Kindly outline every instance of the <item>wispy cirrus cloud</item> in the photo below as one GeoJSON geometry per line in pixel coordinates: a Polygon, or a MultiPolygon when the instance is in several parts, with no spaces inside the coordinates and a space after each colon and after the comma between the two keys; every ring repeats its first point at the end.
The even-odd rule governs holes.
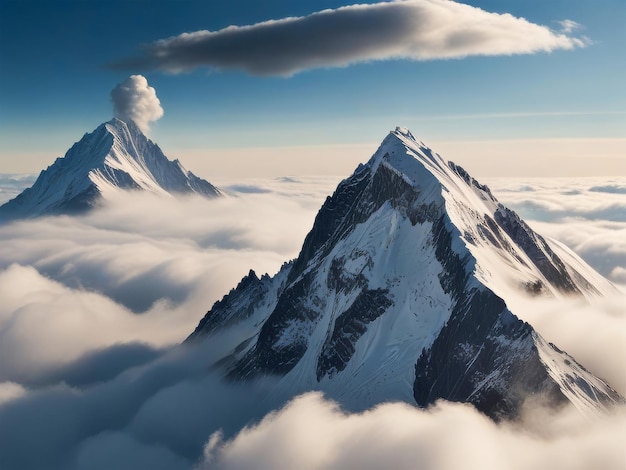
{"type": "Polygon", "coordinates": [[[202,30],[160,40],[144,46],[142,55],[112,64],[117,69],[152,69],[175,73],[186,72],[202,67],[218,70],[242,70],[253,75],[276,76],[289,76],[302,71],[315,68],[342,67],[361,62],[400,59],[419,61],[484,56],[528,54],[581,47],[588,41],[567,35],[574,30],[574,23],[568,20],[561,22],[562,32],[555,32],[549,28],[509,14],[493,13],[471,6],[446,0],[405,0],[363,5],[353,5],[321,11],[302,17],[291,17],[243,26],[231,26],[215,31],[202,30]]]}
{"type": "Polygon", "coordinates": [[[572,32],[581,28],[582,26],[578,23],[572,20],[565,19],[567,20],[558,21],[558,23],[561,27],[561,32],[565,34],[568,34],[572,32]]]}

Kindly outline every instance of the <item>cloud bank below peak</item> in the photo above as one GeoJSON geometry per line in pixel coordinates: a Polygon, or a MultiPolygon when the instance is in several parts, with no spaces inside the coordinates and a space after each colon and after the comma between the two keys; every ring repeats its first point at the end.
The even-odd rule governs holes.
{"type": "Polygon", "coordinates": [[[570,36],[571,28],[556,32],[548,28],[508,14],[491,13],[475,7],[446,0],[407,0],[348,6],[320,11],[301,17],[291,17],[243,26],[231,26],[215,31],[196,31],[160,40],[144,46],[142,54],[112,64],[115,69],[132,69],[157,70],[173,73],[188,72],[201,67],[218,70],[242,70],[252,75],[269,76],[290,76],[302,71],[317,68],[343,67],[358,63],[394,59],[402,59],[419,61],[484,56],[530,54],[585,46],[587,41],[570,36]]]}

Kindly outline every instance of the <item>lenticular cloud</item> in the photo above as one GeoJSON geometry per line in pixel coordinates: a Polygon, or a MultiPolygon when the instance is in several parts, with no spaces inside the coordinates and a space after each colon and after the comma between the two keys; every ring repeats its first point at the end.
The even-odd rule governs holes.
{"type": "Polygon", "coordinates": [[[157,96],[154,88],[149,86],[146,78],[141,75],[132,75],[123,82],[117,85],[111,92],[111,100],[113,104],[114,112],[114,116],[126,121],[130,120],[134,121],[143,132],[149,131],[149,123],[159,119],[163,116],[163,109],[157,96]]]}
{"type": "Polygon", "coordinates": [[[199,67],[221,70],[242,70],[253,75],[289,76],[302,71],[316,68],[343,67],[362,62],[394,59],[419,61],[484,56],[530,54],[585,46],[587,41],[567,35],[573,31],[575,23],[568,20],[562,22],[563,31],[555,32],[548,28],[511,15],[488,12],[479,8],[447,0],[407,0],[353,5],[320,11],[307,16],[286,18],[242,26],[232,26],[216,31],[195,31],[160,40],[145,46],[142,55],[113,64],[114,68],[125,70],[131,69],[158,70],[175,73],[188,72],[199,67]]]}

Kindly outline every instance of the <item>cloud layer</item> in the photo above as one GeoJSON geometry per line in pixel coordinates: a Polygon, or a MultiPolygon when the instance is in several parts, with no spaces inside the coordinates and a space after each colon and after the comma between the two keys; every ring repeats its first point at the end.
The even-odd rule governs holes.
{"type": "MultiPolygon", "coordinates": [[[[239,189],[241,196],[209,200],[199,197],[176,199],[143,194],[113,196],[97,211],[81,217],[56,217],[17,222],[0,227],[0,336],[0,356],[12,359],[0,361],[0,380],[28,384],[47,383],[76,361],[85,360],[85,355],[121,344],[140,343],[152,348],[162,348],[181,341],[191,333],[204,313],[252,268],[260,274],[276,272],[284,262],[296,256],[317,210],[336,181],[332,179],[308,183],[253,181],[239,189]]],[[[127,351],[134,359],[141,351],[127,351]]]]}
{"type": "Polygon", "coordinates": [[[130,120],[134,121],[143,132],[148,132],[150,122],[160,119],[163,115],[163,109],[157,96],[154,88],[149,86],[146,78],[141,75],[132,75],[124,81],[116,86],[111,92],[111,99],[113,106],[114,116],[126,121],[130,120]]]}
{"type": "Polygon", "coordinates": [[[487,56],[537,53],[584,46],[585,41],[566,35],[573,30],[569,27],[559,34],[548,28],[508,14],[491,13],[475,7],[446,0],[407,0],[361,5],[353,5],[331,10],[325,10],[302,17],[293,17],[259,23],[247,26],[232,26],[216,31],[197,31],[157,41],[145,46],[141,56],[121,61],[113,66],[122,69],[155,69],[168,72],[187,72],[199,67],[221,70],[242,70],[254,75],[289,76],[304,70],[323,67],[342,67],[361,62],[393,59],[424,60],[461,58],[469,56],[487,56]]]}
{"type": "Polygon", "coordinates": [[[345,414],[335,403],[324,400],[320,394],[310,393],[297,398],[279,412],[267,416],[258,425],[244,429],[232,440],[221,442],[219,434],[212,436],[205,448],[205,461],[198,469],[240,470],[249,468],[275,470],[298,468],[303,470],[360,468],[365,469],[380,469],[384,468],[437,470],[458,469],[479,470],[504,469],[517,470],[539,468],[587,470],[591,468],[620,468],[624,465],[623,441],[626,437],[624,409],[610,419],[586,421],[568,412],[557,415],[543,414],[546,410],[528,409],[526,419],[536,427],[535,431],[504,424],[498,425],[466,405],[441,402],[428,410],[420,410],[404,404],[385,404],[361,414],[345,414]]]}
{"type": "Polygon", "coordinates": [[[31,174],[0,174],[0,205],[15,197],[28,187],[32,186],[36,179],[37,175],[31,174]]]}
{"type": "MultiPolygon", "coordinates": [[[[568,412],[552,416],[530,404],[522,427],[495,424],[465,405],[442,403],[429,410],[418,410],[403,404],[388,404],[354,415],[313,392],[286,404],[270,394],[272,383],[225,384],[211,373],[211,365],[225,354],[228,347],[248,336],[235,328],[196,346],[174,346],[188,335],[211,304],[233,287],[252,266],[258,273],[275,272],[283,261],[295,257],[319,207],[338,179],[301,177],[224,183],[235,196],[217,201],[199,198],[169,199],[140,193],[111,200],[93,213],[80,217],[56,217],[0,225],[0,380],[0,468],[95,469],[205,469],[274,468],[413,468],[418,460],[422,469],[472,468],[555,469],[623,468],[626,422],[623,411],[588,421],[568,412]]],[[[623,180],[531,181],[492,184],[496,196],[515,207],[548,234],[566,233],[573,224],[582,241],[590,229],[607,244],[594,244],[592,262],[609,269],[626,268],[614,254],[622,242],[611,234],[623,223],[623,212],[607,208],[621,207],[623,180]],[[528,200],[536,204],[525,214],[528,200]]],[[[536,302],[526,318],[545,336],[624,393],[623,373],[626,320],[623,297],[592,304],[536,302]]]]}
{"type": "Polygon", "coordinates": [[[626,288],[626,183],[622,177],[611,178],[512,179],[495,179],[487,181],[503,203],[515,210],[537,230],[544,235],[550,236],[566,244],[604,276],[626,288]]]}

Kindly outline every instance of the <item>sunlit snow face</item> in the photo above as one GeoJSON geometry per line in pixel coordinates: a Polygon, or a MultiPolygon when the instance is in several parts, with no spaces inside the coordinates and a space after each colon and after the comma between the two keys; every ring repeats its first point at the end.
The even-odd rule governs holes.
{"type": "MultiPolygon", "coordinates": [[[[206,311],[253,267],[258,273],[277,271],[281,263],[296,256],[321,204],[337,183],[339,178],[246,181],[221,185],[238,195],[221,201],[160,199],[144,194],[135,199],[113,200],[91,214],[76,218],[61,217],[19,222],[0,227],[0,368],[0,432],[8,431],[19,442],[49,442],[33,459],[44,467],[64,467],[60,459],[72,452],[83,469],[103,461],[118,469],[137,461],[152,468],[189,468],[198,458],[211,433],[223,427],[226,441],[214,437],[204,459],[209,467],[235,468],[253,455],[269,467],[282,465],[270,455],[249,450],[268,446],[285,450],[274,454],[284,462],[319,461],[308,453],[311,438],[326,452],[328,469],[359,463],[352,458],[376,447],[368,438],[383,429],[381,452],[398,465],[420,458],[432,462],[431,468],[449,468],[451,455],[472,456],[481,468],[502,468],[501,456],[493,455],[494,446],[526,457],[515,460],[519,468],[532,468],[533,463],[576,455],[581,451],[605,468],[621,465],[616,440],[626,438],[621,414],[612,421],[582,424],[570,415],[550,419],[555,428],[545,430],[546,422],[531,413],[528,419],[543,431],[536,435],[496,426],[474,411],[458,405],[443,405],[435,412],[420,412],[396,404],[365,415],[343,415],[318,397],[305,398],[230,441],[250,415],[259,420],[271,409],[282,406],[282,402],[262,401],[263,389],[231,387],[221,384],[206,370],[224,352],[220,343],[209,342],[197,350],[169,349],[188,335],[206,311]],[[433,445],[415,448],[415,432],[431,437],[433,445]],[[104,432],[89,438],[82,430],[85,423],[104,432]],[[54,427],[29,425],[34,421],[54,423],[54,427]],[[350,438],[363,428],[362,441],[350,438]],[[436,446],[435,442],[456,443],[454,447],[436,446]],[[386,448],[397,449],[393,456],[383,453],[386,448]],[[457,454],[463,441],[467,452],[457,454]],[[104,417],[100,410],[116,410],[104,417]],[[297,426],[305,418],[307,429],[297,426]]],[[[525,206],[544,210],[531,225],[547,235],[568,234],[568,223],[576,226],[571,239],[583,242],[587,233],[596,232],[598,241],[585,254],[616,282],[626,263],[619,260],[626,238],[618,236],[626,222],[618,217],[624,202],[618,191],[589,191],[596,184],[564,182],[565,187],[534,182],[512,185],[510,181],[493,184],[495,196],[527,216],[525,206]],[[590,195],[584,214],[575,191],[590,195]]],[[[623,297],[590,306],[579,302],[534,304],[528,318],[548,340],[554,341],[624,394],[623,365],[626,325],[623,297]]],[[[0,448],[5,463],[19,454],[19,446],[6,441],[0,448]]],[[[579,459],[566,459],[568,468],[585,468],[579,459]]],[[[607,187],[620,189],[615,181],[607,187]]]]}
{"type": "Polygon", "coordinates": [[[540,233],[554,238],[566,244],[603,275],[615,283],[626,286],[626,189],[626,178],[617,177],[613,178],[586,178],[528,179],[494,178],[486,181],[502,202],[512,209],[516,211],[540,233]]]}

